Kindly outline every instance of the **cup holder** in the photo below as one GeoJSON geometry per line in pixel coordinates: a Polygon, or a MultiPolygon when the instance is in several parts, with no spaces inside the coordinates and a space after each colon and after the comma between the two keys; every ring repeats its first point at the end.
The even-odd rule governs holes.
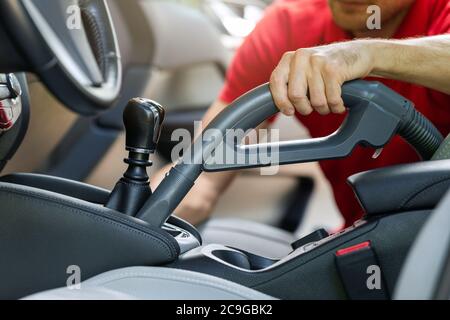
{"type": "Polygon", "coordinates": [[[214,257],[228,264],[242,269],[254,271],[261,270],[269,267],[278,261],[267,258],[259,256],[243,251],[239,251],[236,249],[229,248],[231,249],[221,249],[213,250],[211,253],[214,257]]]}
{"type": "Polygon", "coordinates": [[[248,270],[251,270],[252,268],[251,264],[247,256],[243,253],[234,251],[218,250],[217,251],[213,251],[212,254],[217,258],[225,262],[234,266],[248,270]]]}

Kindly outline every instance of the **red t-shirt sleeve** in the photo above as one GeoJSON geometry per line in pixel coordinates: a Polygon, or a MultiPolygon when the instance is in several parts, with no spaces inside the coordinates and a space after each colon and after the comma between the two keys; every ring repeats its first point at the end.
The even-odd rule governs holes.
{"type": "Polygon", "coordinates": [[[265,16],[257,25],[253,32],[246,38],[241,46],[237,51],[231,64],[228,70],[225,84],[218,98],[226,103],[230,103],[245,93],[258,86],[269,81],[272,72],[280,60],[284,52],[288,51],[288,35],[289,29],[287,23],[287,18],[281,5],[275,4],[266,10],[265,16]]]}
{"type": "Polygon", "coordinates": [[[441,5],[436,5],[434,9],[438,11],[437,17],[433,22],[430,28],[429,29],[429,33],[427,34],[431,36],[435,35],[446,34],[450,33],[450,0],[441,0],[441,5]]]}

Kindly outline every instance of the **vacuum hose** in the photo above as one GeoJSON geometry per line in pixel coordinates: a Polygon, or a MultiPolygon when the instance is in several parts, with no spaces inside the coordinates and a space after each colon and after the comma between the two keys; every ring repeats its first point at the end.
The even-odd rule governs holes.
{"type": "Polygon", "coordinates": [[[443,141],[443,136],[431,122],[420,113],[412,107],[410,107],[405,118],[401,123],[401,125],[398,130],[398,134],[410,144],[414,147],[414,148],[421,156],[425,160],[431,159],[438,149],[443,141]]]}
{"type": "MultiPolygon", "coordinates": [[[[443,137],[430,121],[415,110],[413,103],[407,100],[381,83],[356,80],[344,84],[342,97],[348,110],[347,118],[338,131],[327,137],[278,143],[278,162],[268,165],[279,165],[342,158],[349,156],[357,145],[364,145],[376,148],[382,148],[397,134],[403,137],[418,153],[425,160],[429,160],[440,146],[443,137]]],[[[213,128],[219,137],[206,142],[200,137],[191,147],[195,151],[197,146],[202,146],[203,152],[193,153],[194,161],[187,162],[190,152],[185,153],[184,157],[169,173],[138,213],[137,217],[155,226],[161,226],[193,186],[199,175],[204,171],[213,172],[266,166],[261,163],[227,164],[209,163],[204,156],[215,150],[232,129],[241,129],[245,131],[256,127],[265,120],[278,112],[267,84],[259,87],[242,96],[218,115],[205,130],[213,128]]],[[[250,159],[249,155],[263,152],[251,146],[241,146],[234,151],[241,152],[245,159],[250,159]]]]}

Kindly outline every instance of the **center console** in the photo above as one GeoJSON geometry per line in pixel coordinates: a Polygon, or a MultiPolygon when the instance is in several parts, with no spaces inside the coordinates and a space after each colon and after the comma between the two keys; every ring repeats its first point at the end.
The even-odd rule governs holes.
{"type": "MultiPolygon", "coordinates": [[[[222,138],[204,142],[199,138],[192,146],[193,150],[200,145],[205,153],[195,153],[191,163],[181,159],[172,169],[154,192],[150,189],[147,168],[151,166],[151,155],[155,152],[165,112],[157,102],[145,99],[132,99],[125,109],[124,118],[128,167],[112,192],[77,182],[53,177],[25,174],[11,175],[0,179],[0,227],[0,250],[7,264],[0,264],[0,298],[13,299],[48,289],[64,286],[67,280],[67,268],[74,265],[82,270],[83,280],[107,271],[135,266],[162,266],[212,275],[248,287],[277,298],[290,299],[341,299],[348,298],[385,299],[390,297],[409,249],[423,223],[450,185],[450,164],[448,160],[426,162],[377,170],[360,174],[349,180],[367,214],[364,218],[343,231],[331,235],[321,230],[292,243],[292,251],[279,260],[219,244],[203,245],[200,234],[191,224],[171,215],[203,171],[233,170],[269,164],[246,161],[261,150],[255,146],[229,146],[244,157],[245,163],[227,167],[209,162],[208,152],[215,150],[232,129],[248,130],[278,112],[267,85],[258,88],[239,99],[223,111],[209,126],[222,138]],[[375,291],[367,281],[372,272],[379,272],[375,291]]],[[[346,157],[358,145],[382,148],[398,132],[428,161],[442,142],[442,137],[429,121],[415,111],[411,103],[380,84],[357,81],[343,86],[343,98],[349,109],[348,118],[335,134],[325,138],[280,143],[280,165],[293,163],[346,157]]]]}
{"type": "MultiPolygon", "coordinates": [[[[393,291],[400,271],[406,255],[418,232],[428,216],[430,210],[419,210],[363,219],[349,228],[320,240],[307,243],[293,251],[283,259],[275,260],[268,257],[259,256],[236,248],[231,248],[218,244],[214,244],[198,247],[182,255],[168,266],[173,268],[189,270],[209,274],[238,283],[275,297],[283,299],[342,299],[353,298],[349,294],[345,277],[341,273],[338,264],[339,255],[344,253],[345,258],[350,257],[350,262],[345,264],[345,268],[353,268],[351,274],[368,280],[367,268],[373,265],[378,265],[382,273],[384,298],[388,298],[393,291]],[[374,259],[365,259],[368,252],[374,259]]],[[[363,287],[357,296],[369,299],[377,298],[373,292],[363,287]]]]}

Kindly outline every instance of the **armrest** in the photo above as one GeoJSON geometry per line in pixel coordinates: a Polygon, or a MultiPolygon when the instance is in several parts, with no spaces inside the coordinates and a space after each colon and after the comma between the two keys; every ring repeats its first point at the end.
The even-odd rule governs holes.
{"type": "MultiPolygon", "coordinates": [[[[96,204],[103,205],[107,202],[110,195],[110,191],[87,184],[67,179],[45,175],[25,173],[16,173],[0,177],[0,182],[4,182],[24,186],[26,186],[42,190],[53,192],[92,203],[96,204]]],[[[167,222],[175,226],[188,231],[198,239],[201,244],[202,238],[196,229],[191,225],[182,219],[172,215],[167,222]]]]}
{"type": "Polygon", "coordinates": [[[62,178],[45,175],[22,173],[16,173],[0,177],[0,182],[4,182],[36,188],[57,193],[97,204],[105,204],[109,198],[110,192],[104,189],[83,183],[62,178]]]}
{"type": "Polygon", "coordinates": [[[365,211],[367,215],[374,215],[413,210],[433,209],[445,194],[450,186],[450,160],[443,160],[441,161],[432,161],[403,165],[394,166],[389,168],[379,169],[354,175],[348,179],[348,181],[365,211]]]}

